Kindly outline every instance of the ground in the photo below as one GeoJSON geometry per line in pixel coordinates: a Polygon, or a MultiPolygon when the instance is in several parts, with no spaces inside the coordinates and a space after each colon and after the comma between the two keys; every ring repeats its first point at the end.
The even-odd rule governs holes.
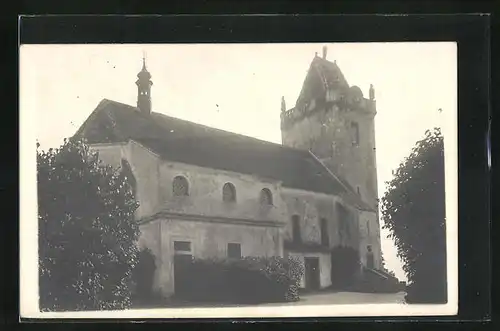
{"type": "MultiPolygon", "coordinates": [[[[300,301],[287,303],[284,305],[315,305],[338,304],[367,304],[378,303],[385,304],[404,303],[404,298],[405,294],[404,292],[384,294],[386,293],[369,293],[347,292],[325,292],[323,293],[305,294],[301,295],[300,301]]],[[[262,304],[265,305],[277,305],[275,304],[262,304]]]]}
{"type": "MultiPolygon", "coordinates": [[[[403,292],[385,294],[387,293],[371,293],[349,292],[321,292],[317,293],[301,294],[300,301],[284,303],[264,303],[250,306],[283,306],[306,305],[317,305],[340,304],[404,304],[405,293],[403,292]]],[[[199,308],[204,307],[211,308],[220,307],[243,306],[247,305],[224,304],[181,302],[171,302],[165,306],[161,304],[153,305],[139,306],[135,308],[150,308],[163,306],[161,308],[176,307],[195,307],[199,308]]]]}

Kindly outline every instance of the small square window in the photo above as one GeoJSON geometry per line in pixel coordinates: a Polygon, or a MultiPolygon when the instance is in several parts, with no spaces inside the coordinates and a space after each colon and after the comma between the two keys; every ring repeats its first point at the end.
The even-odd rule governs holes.
{"type": "Polygon", "coordinates": [[[227,252],[228,258],[241,258],[241,244],[237,243],[228,243],[227,248],[227,252]]]}
{"type": "Polygon", "coordinates": [[[191,250],[191,242],[183,241],[174,241],[174,250],[177,251],[190,252],[191,250]]]}

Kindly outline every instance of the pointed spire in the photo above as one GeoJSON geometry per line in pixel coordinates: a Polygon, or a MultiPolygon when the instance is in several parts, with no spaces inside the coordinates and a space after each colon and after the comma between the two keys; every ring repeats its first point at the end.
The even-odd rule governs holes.
{"type": "Polygon", "coordinates": [[[284,112],[287,110],[286,107],[285,97],[283,96],[282,95],[281,104],[281,111],[284,112]]]}
{"type": "Polygon", "coordinates": [[[137,76],[140,79],[150,80],[151,76],[147,69],[146,64],[146,55],[144,51],[143,50],[143,54],[142,61],[143,63],[141,71],[139,72],[137,76]]]}
{"type": "Polygon", "coordinates": [[[323,59],[327,60],[326,59],[327,55],[327,47],[325,44],[323,47],[323,52],[322,56],[323,54],[323,59]]]}

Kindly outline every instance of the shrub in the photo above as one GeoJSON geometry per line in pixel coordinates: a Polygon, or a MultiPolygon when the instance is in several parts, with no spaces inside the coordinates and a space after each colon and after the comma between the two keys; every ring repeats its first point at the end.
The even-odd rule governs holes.
{"type": "Polygon", "coordinates": [[[135,286],[133,298],[134,298],[134,301],[138,301],[142,302],[151,300],[153,296],[153,286],[154,276],[156,268],[155,258],[153,254],[149,248],[141,249],[138,255],[138,262],[132,273],[132,278],[135,286]]]}
{"type": "Polygon", "coordinates": [[[382,200],[382,214],[384,222],[384,228],[390,231],[390,238],[394,240],[399,257],[402,261],[407,280],[411,284],[407,289],[408,295],[406,299],[408,303],[447,303],[447,278],[445,184],[444,159],[444,140],[439,128],[432,131],[426,131],[425,137],[417,143],[395,172],[392,180],[387,183],[387,190],[382,200]]]}
{"type": "Polygon", "coordinates": [[[39,280],[40,306],[42,310],[88,310],[121,309],[129,307],[131,292],[130,286],[131,272],[136,262],[137,254],[136,242],[139,234],[139,228],[134,219],[134,213],[138,205],[134,197],[127,178],[112,167],[100,164],[97,155],[90,152],[89,147],[80,142],[71,142],[66,140],[60,149],[44,151],[37,150],[38,211],[39,239],[39,280]]]}
{"type": "Polygon", "coordinates": [[[357,279],[357,276],[360,270],[360,260],[358,251],[350,247],[344,246],[338,246],[333,248],[331,254],[331,274],[332,288],[339,289],[347,289],[354,285],[357,279]]]}
{"type": "Polygon", "coordinates": [[[298,260],[292,258],[270,257],[246,257],[238,260],[224,259],[194,259],[185,270],[186,272],[182,277],[182,281],[189,285],[189,290],[175,295],[181,298],[196,301],[208,301],[242,303],[295,301],[299,299],[298,293],[299,283],[304,271],[302,263],[298,260]]]}

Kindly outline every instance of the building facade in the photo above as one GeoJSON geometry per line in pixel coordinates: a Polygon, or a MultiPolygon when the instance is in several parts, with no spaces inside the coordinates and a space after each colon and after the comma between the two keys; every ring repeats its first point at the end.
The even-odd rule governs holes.
{"type": "Polygon", "coordinates": [[[364,99],[359,88],[348,86],[336,64],[326,61],[326,48],[322,59],[315,55],[295,107],[287,109],[283,99],[281,115],[283,144],[276,144],[215,129],[153,112],[151,106],[151,77],[144,62],[137,81],[138,101],[135,107],[104,99],[75,134],[75,138],[85,138],[103,162],[126,171],[140,205],[135,215],[141,230],[139,246],[149,248],[155,256],[157,268],[153,288],[165,296],[174,295],[176,284],[176,260],[188,257],[206,258],[217,257],[268,256],[292,256],[303,260],[306,269],[302,282],[303,287],[313,289],[328,287],[332,282],[332,247],[350,247],[358,253],[363,266],[373,269],[381,268],[380,232],[378,224],[374,130],[375,103],[372,88],[370,99],[364,99]]]}

